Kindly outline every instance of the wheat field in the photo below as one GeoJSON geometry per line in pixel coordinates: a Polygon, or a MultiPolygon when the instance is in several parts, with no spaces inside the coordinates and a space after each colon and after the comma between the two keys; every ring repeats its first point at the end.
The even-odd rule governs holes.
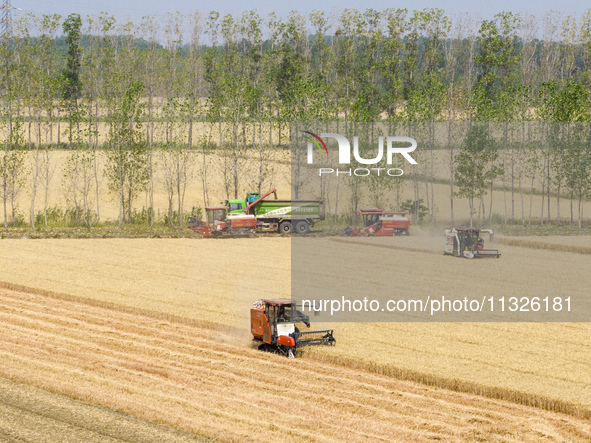
{"type": "MultiPolygon", "coordinates": [[[[0,261],[0,281],[184,318],[244,331],[242,345],[248,347],[249,307],[258,298],[291,297],[291,240],[282,236],[246,239],[208,240],[185,239],[3,240],[0,261]]],[[[591,404],[588,338],[591,328],[583,323],[518,324],[512,323],[344,323],[340,324],[315,324],[316,329],[327,325],[334,329],[339,345],[305,352],[306,358],[321,359],[345,365],[360,364],[364,368],[415,380],[429,380],[434,384],[517,401],[526,404],[541,404],[548,408],[586,414],[591,404]]],[[[417,236],[405,238],[373,239],[310,238],[318,249],[335,247],[348,258],[342,262],[323,263],[323,283],[344,279],[353,287],[376,284],[375,277],[396,271],[398,283],[408,297],[430,293],[435,296],[454,291],[475,291],[481,294],[513,294],[517,286],[523,295],[586,294],[591,285],[588,259],[580,254],[501,245],[502,258],[494,261],[470,261],[440,255],[443,239],[417,236]],[[359,265],[369,255],[374,257],[370,271],[359,265]]],[[[307,275],[305,279],[312,285],[316,277],[307,275]]],[[[293,276],[301,278],[295,269],[293,276]]]]}
{"type": "Polygon", "coordinates": [[[64,442],[115,443],[123,441],[130,441],[150,443],[212,443],[212,440],[177,429],[169,426],[143,420],[118,410],[109,409],[96,404],[89,404],[58,393],[50,392],[37,387],[0,377],[0,442],[28,442],[43,443],[64,442]]]}
{"type": "Polygon", "coordinates": [[[517,246],[534,249],[545,249],[551,251],[557,251],[572,252],[582,254],[591,254],[591,237],[587,236],[531,236],[515,238],[516,237],[506,237],[500,236],[498,239],[499,243],[512,246],[517,246]]]}
{"type": "MultiPolygon", "coordinates": [[[[234,198],[232,170],[230,166],[224,166],[224,157],[218,153],[209,152],[204,156],[202,152],[191,151],[189,174],[184,199],[184,208],[188,211],[194,206],[216,205],[228,198],[234,198]],[[223,177],[225,168],[229,174],[229,192],[227,192],[223,177]]],[[[542,198],[540,194],[529,195],[530,183],[523,182],[523,194],[516,188],[514,195],[508,190],[495,189],[493,193],[492,213],[504,220],[505,210],[510,221],[513,210],[517,221],[524,220],[527,224],[531,215],[534,225],[542,214],[542,198]]],[[[289,150],[275,149],[266,153],[262,191],[276,187],[279,198],[291,198],[292,184],[289,150]]],[[[69,151],[54,151],[52,155],[50,168],[52,172],[48,196],[48,206],[65,208],[74,206],[70,183],[64,180],[69,151]]],[[[374,192],[364,188],[359,197],[358,207],[378,206],[393,210],[397,209],[398,204],[414,198],[412,169],[408,167],[398,195],[395,188],[384,190],[377,199],[374,192]]],[[[44,208],[45,192],[42,177],[38,178],[37,189],[33,192],[33,172],[36,168],[34,153],[29,153],[26,162],[26,178],[16,201],[17,211],[29,222],[33,193],[35,196],[35,214],[44,208]]],[[[344,180],[337,181],[332,175],[324,185],[326,209],[327,213],[351,213],[351,189],[344,180]]],[[[238,197],[243,198],[249,191],[257,191],[260,169],[256,153],[245,153],[238,162],[238,197]]],[[[162,152],[157,152],[154,158],[154,184],[153,206],[155,213],[168,213],[168,196],[165,185],[165,169],[162,152]]],[[[99,180],[99,209],[102,222],[112,222],[118,219],[118,194],[109,189],[108,180],[103,177],[99,180]]],[[[447,222],[451,217],[449,184],[435,183],[432,190],[435,216],[436,220],[447,222]]],[[[467,199],[455,197],[454,202],[454,215],[456,223],[464,223],[469,220],[469,203],[467,199]]],[[[440,179],[449,180],[446,152],[435,152],[433,162],[437,165],[434,174],[440,179]]],[[[303,190],[306,198],[321,198],[321,186],[314,172],[303,190]]],[[[138,212],[150,205],[146,193],[140,193],[132,204],[138,212]]],[[[565,223],[570,222],[570,201],[563,196],[561,205],[562,217],[565,223]]],[[[90,187],[89,206],[92,211],[97,211],[95,183],[90,187]]],[[[427,197],[427,185],[419,180],[419,197],[425,205],[431,197],[427,197]]],[[[485,217],[483,221],[488,219],[490,209],[490,191],[484,198],[485,217]]],[[[104,152],[99,151],[99,170],[103,171],[105,164],[104,152]]],[[[586,200],[583,204],[583,214],[591,214],[591,202],[586,200]]],[[[552,197],[551,216],[556,217],[555,197],[552,197]]],[[[419,174],[429,173],[422,164],[418,169],[419,174]]],[[[578,220],[577,203],[575,201],[574,220],[578,220]]],[[[400,178],[392,177],[392,183],[400,182],[400,178]]],[[[362,185],[365,179],[357,177],[362,185]]],[[[533,185],[539,189],[540,182],[533,185]]],[[[503,184],[508,188],[510,181],[503,184]]],[[[475,216],[478,220],[478,210],[475,216]]]]}
{"type": "MultiPolygon", "coordinates": [[[[0,376],[30,384],[80,400],[136,416],[143,420],[171,425],[182,430],[225,441],[409,441],[555,441],[584,442],[591,436],[591,426],[586,419],[423,385],[333,363],[307,358],[291,360],[252,349],[243,330],[206,324],[112,305],[34,291],[0,289],[0,376]]],[[[81,403],[79,407],[70,403],[63,424],[74,418],[78,424],[85,423],[84,417],[102,416],[81,403]]],[[[26,423],[27,416],[19,416],[5,427],[0,416],[1,428],[17,430],[26,423]]],[[[128,419],[120,417],[118,435],[132,436],[128,419]]],[[[53,410],[40,412],[36,426],[47,426],[46,421],[57,413],[53,410]]],[[[47,393],[29,392],[27,399],[47,402],[47,393]]],[[[166,441],[189,441],[187,437],[162,434],[166,441]]],[[[77,436],[87,435],[98,425],[89,423],[77,436]]],[[[48,429],[41,441],[51,441],[52,430],[48,429]]],[[[101,441],[121,441],[109,438],[107,432],[101,441]]],[[[142,441],[148,441],[149,432],[143,432],[142,441]]],[[[0,410],[7,410],[2,403],[4,396],[0,396],[0,410]]]]}

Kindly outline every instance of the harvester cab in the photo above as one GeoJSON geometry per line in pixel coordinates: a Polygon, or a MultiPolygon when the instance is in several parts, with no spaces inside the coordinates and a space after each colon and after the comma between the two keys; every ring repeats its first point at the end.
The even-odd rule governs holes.
{"type": "Polygon", "coordinates": [[[383,212],[383,210],[379,210],[379,212],[366,212],[366,210],[362,210],[357,214],[362,216],[363,218],[363,226],[366,227],[370,227],[374,225],[381,225],[380,216],[383,212]]]}
{"type": "Polygon", "coordinates": [[[251,331],[254,342],[260,342],[259,350],[277,353],[293,358],[297,350],[303,347],[318,345],[334,345],[336,341],[333,335],[333,330],[313,331],[300,331],[298,325],[310,327],[309,317],[298,310],[295,302],[288,299],[266,299],[255,302],[251,310],[251,331]]]}
{"type": "Polygon", "coordinates": [[[486,231],[489,235],[489,240],[492,240],[494,234],[492,229],[485,229],[481,230],[477,228],[452,228],[446,230],[446,242],[444,248],[444,254],[467,258],[499,258],[501,254],[495,249],[484,249],[484,241],[481,236],[486,231]]]}
{"type": "Polygon", "coordinates": [[[406,212],[396,211],[387,211],[382,208],[363,208],[358,211],[357,215],[362,217],[363,223],[363,228],[352,227],[348,226],[343,230],[345,236],[357,237],[374,236],[407,236],[408,232],[410,221],[406,216],[406,212]]]}
{"type": "Polygon", "coordinates": [[[227,212],[227,207],[223,206],[218,207],[207,207],[206,212],[207,222],[210,224],[218,224],[226,220],[227,212]]]}

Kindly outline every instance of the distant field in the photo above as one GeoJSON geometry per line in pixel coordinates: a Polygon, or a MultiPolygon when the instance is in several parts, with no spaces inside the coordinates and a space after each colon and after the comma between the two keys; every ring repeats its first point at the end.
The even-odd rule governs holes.
{"type": "Polygon", "coordinates": [[[573,252],[583,254],[591,254],[591,236],[532,236],[528,237],[515,238],[509,237],[499,237],[498,241],[502,244],[525,247],[535,249],[545,249],[555,251],[573,252]]]}
{"type": "MultiPolygon", "coordinates": [[[[193,206],[217,205],[227,197],[224,182],[224,160],[222,156],[209,152],[204,156],[202,152],[191,152],[188,173],[187,187],[184,197],[184,209],[189,212],[193,206]],[[204,192],[204,175],[207,179],[205,194],[204,192]]],[[[73,207],[73,197],[70,185],[64,179],[68,159],[71,154],[67,151],[56,151],[51,154],[50,162],[51,178],[48,197],[48,207],[58,207],[63,210],[73,207]]],[[[272,187],[276,187],[282,198],[289,198],[290,193],[289,180],[289,165],[285,163],[290,154],[282,150],[275,150],[269,154],[270,167],[266,173],[263,190],[272,187]]],[[[99,151],[98,157],[99,171],[99,209],[102,222],[118,220],[118,195],[110,190],[108,180],[103,176],[106,160],[104,151],[99,151]]],[[[166,214],[168,209],[168,195],[166,189],[162,150],[154,155],[154,210],[156,214],[166,214]]],[[[27,175],[17,201],[18,213],[23,214],[26,222],[30,220],[30,211],[33,192],[33,172],[35,167],[33,155],[29,153],[26,161],[27,175]]],[[[239,195],[242,199],[248,191],[256,191],[258,184],[257,165],[255,159],[247,158],[240,161],[239,195]]],[[[44,210],[45,189],[41,174],[38,180],[35,202],[35,213],[44,210]]],[[[142,192],[133,202],[133,207],[139,211],[149,206],[146,193],[142,192]]],[[[97,211],[95,184],[92,180],[89,196],[89,206],[92,211],[97,211]]],[[[176,193],[173,202],[176,211],[177,199],[176,193]]],[[[230,195],[233,199],[233,187],[230,195]]],[[[80,192],[78,197],[80,205],[80,192]]]]}
{"type": "Polygon", "coordinates": [[[523,240],[530,240],[539,243],[554,245],[574,246],[591,247],[591,236],[546,236],[524,237],[523,240]]]}
{"type": "MultiPolygon", "coordinates": [[[[224,182],[224,170],[229,174],[230,185],[230,198],[233,198],[233,171],[219,152],[210,152],[204,157],[201,152],[194,151],[191,155],[191,168],[184,199],[184,209],[189,212],[193,206],[217,205],[228,196],[224,182]],[[204,173],[207,177],[204,186],[204,173]]],[[[529,222],[530,212],[534,225],[542,213],[542,196],[536,193],[530,200],[529,182],[523,185],[523,196],[516,187],[513,203],[511,192],[497,189],[493,192],[492,214],[496,214],[493,223],[504,221],[505,207],[510,221],[513,204],[517,222],[529,222]]],[[[279,198],[290,198],[292,191],[291,185],[290,152],[284,149],[275,149],[266,153],[262,190],[277,188],[279,198]]],[[[380,206],[393,210],[407,200],[414,200],[413,169],[404,166],[406,179],[400,182],[398,178],[392,177],[392,183],[401,183],[400,194],[394,189],[384,189],[376,202],[375,192],[363,188],[357,207],[380,206]]],[[[52,175],[48,197],[48,206],[56,206],[65,209],[73,206],[73,198],[68,185],[63,179],[69,151],[54,151],[50,160],[52,175]]],[[[327,213],[351,213],[351,189],[342,178],[331,177],[324,185],[326,190],[324,196],[327,213]]],[[[257,191],[260,169],[257,154],[249,150],[239,162],[238,197],[243,198],[248,191],[257,191]]],[[[108,181],[101,175],[105,165],[104,152],[99,152],[100,181],[99,188],[99,208],[102,221],[115,221],[118,217],[118,196],[108,188],[108,181]]],[[[168,207],[162,152],[157,152],[154,161],[154,212],[162,214],[167,213],[168,207]]],[[[435,219],[441,222],[449,222],[451,215],[449,183],[439,182],[433,185],[435,219]]],[[[33,155],[29,153],[26,162],[27,176],[17,201],[17,210],[29,223],[33,188],[32,172],[34,168],[33,155]]],[[[469,204],[467,199],[455,197],[454,202],[454,218],[457,225],[469,221],[469,204]]],[[[442,180],[449,180],[448,165],[446,161],[447,152],[435,151],[434,156],[435,176],[442,180]]],[[[320,198],[320,184],[315,176],[306,182],[306,197],[320,198]]],[[[35,206],[35,213],[43,210],[45,191],[40,177],[37,187],[35,206]]],[[[563,223],[570,224],[570,201],[563,196],[561,202],[563,223]]],[[[145,193],[140,193],[134,201],[133,207],[139,211],[148,206],[145,193]]],[[[431,197],[426,195],[427,185],[419,181],[419,196],[425,206],[431,197]]],[[[484,197],[485,217],[482,223],[487,224],[490,208],[490,193],[484,197]]],[[[89,204],[92,211],[97,209],[94,182],[90,194],[89,204]]],[[[591,214],[591,201],[583,202],[583,214],[591,214]]],[[[554,220],[556,216],[555,198],[552,198],[551,214],[554,220]]],[[[417,171],[421,174],[429,172],[421,165],[417,171]]],[[[574,217],[578,222],[577,202],[575,202],[574,217]]],[[[478,220],[478,202],[475,202],[476,208],[475,220],[478,220]]],[[[498,186],[503,185],[500,180],[494,184],[498,186]]],[[[175,209],[177,203],[175,195],[174,201],[175,209]]]]}
{"type": "MultiPolygon", "coordinates": [[[[42,120],[40,128],[35,121],[30,128],[30,133],[26,129],[24,136],[26,140],[30,139],[32,144],[44,146],[49,143],[56,146],[58,142],[63,146],[69,145],[68,121],[62,121],[58,124],[54,120],[52,128],[42,120]]],[[[192,126],[192,142],[194,146],[201,145],[207,143],[219,144],[220,138],[220,128],[222,133],[222,142],[227,141],[232,133],[232,124],[213,122],[193,121],[192,126]]],[[[154,143],[167,143],[167,133],[170,129],[170,122],[164,122],[162,117],[158,116],[159,112],[157,110],[149,123],[147,118],[140,122],[144,133],[149,133],[154,143]]],[[[286,123],[282,125],[282,131],[280,140],[277,124],[273,124],[271,129],[267,123],[256,125],[254,135],[255,142],[260,140],[262,135],[264,143],[272,140],[276,146],[280,141],[284,145],[289,136],[289,127],[286,123]],[[269,136],[269,130],[271,130],[271,136],[269,136]]],[[[81,124],[81,131],[86,134],[81,136],[81,143],[88,143],[88,132],[97,132],[99,138],[91,140],[94,142],[98,141],[99,145],[109,142],[110,125],[104,122],[108,117],[103,115],[97,125],[89,129],[87,124],[81,124]]],[[[173,122],[172,136],[176,142],[187,144],[189,137],[189,122],[173,122]]],[[[247,144],[253,144],[253,128],[248,126],[244,134],[247,144]]],[[[0,131],[0,139],[4,140],[6,136],[6,131],[3,127],[0,131]]],[[[242,125],[238,124],[238,129],[242,139],[242,125]]]]}
{"type": "MultiPolygon", "coordinates": [[[[3,240],[0,261],[0,281],[209,322],[241,330],[242,346],[248,347],[249,307],[255,299],[270,297],[289,297],[291,289],[290,238],[265,237],[248,239],[206,240],[177,239],[165,240],[3,240]]],[[[439,324],[407,323],[333,324],[338,342],[337,347],[306,352],[311,357],[338,362],[346,366],[355,362],[381,371],[415,379],[418,372],[434,379],[433,383],[451,386],[454,379],[460,388],[476,392],[479,386],[499,391],[502,398],[510,398],[527,403],[542,398],[554,399],[591,409],[588,337],[591,329],[587,324],[443,323],[439,324]]],[[[389,239],[379,248],[372,247],[373,239],[355,239],[355,243],[336,243],[330,238],[315,238],[319,248],[338,244],[347,255],[350,268],[343,268],[343,263],[324,263],[324,274],[335,279],[347,279],[352,287],[379,282],[379,275],[395,272],[407,296],[426,294],[443,295],[450,291],[477,292],[482,295],[515,294],[516,288],[524,295],[587,294],[591,283],[588,260],[578,254],[501,245],[502,259],[490,261],[474,261],[445,257],[438,251],[442,238],[415,237],[389,239]],[[360,265],[369,255],[376,266],[368,275],[360,265]]],[[[551,402],[539,401],[551,409],[551,402]]]]}

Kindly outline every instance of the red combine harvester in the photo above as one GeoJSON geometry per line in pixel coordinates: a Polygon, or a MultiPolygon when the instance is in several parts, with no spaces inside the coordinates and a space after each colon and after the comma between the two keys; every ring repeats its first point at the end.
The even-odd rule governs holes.
{"type": "Polygon", "coordinates": [[[253,215],[228,213],[228,206],[218,206],[214,207],[205,207],[207,222],[203,221],[197,217],[189,217],[189,229],[200,233],[206,236],[221,237],[227,237],[246,236],[255,234],[256,220],[253,215]]]}
{"type": "Polygon", "coordinates": [[[301,347],[323,345],[334,345],[336,341],[333,335],[333,330],[313,331],[301,332],[295,323],[303,323],[308,329],[310,326],[309,317],[297,309],[294,301],[287,299],[266,299],[255,302],[251,310],[251,331],[254,341],[260,342],[259,350],[281,354],[294,359],[295,353],[301,347]]]}
{"type": "Polygon", "coordinates": [[[363,217],[363,228],[353,227],[348,226],[343,230],[345,236],[354,237],[379,236],[404,236],[408,235],[408,230],[410,225],[410,221],[406,216],[406,212],[391,212],[381,208],[363,208],[358,211],[357,215],[363,217]]]}
{"type": "Polygon", "coordinates": [[[257,221],[254,214],[249,214],[250,209],[273,193],[277,199],[276,189],[272,190],[251,202],[240,212],[230,212],[230,206],[205,207],[207,222],[203,221],[200,217],[193,216],[189,217],[189,229],[207,236],[222,237],[227,237],[248,236],[256,233],[257,221]]]}

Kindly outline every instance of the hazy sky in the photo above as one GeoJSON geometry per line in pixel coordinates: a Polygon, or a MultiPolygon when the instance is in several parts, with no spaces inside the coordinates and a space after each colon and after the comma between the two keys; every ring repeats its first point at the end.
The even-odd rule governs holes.
{"type": "MultiPolygon", "coordinates": [[[[293,9],[305,14],[317,9],[329,13],[333,11],[341,11],[346,8],[355,8],[361,11],[370,8],[381,10],[388,8],[406,8],[410,10],[428,8],[441,8],[451,15],[463,13],[472,13],[475,18],[490,19],[500,11],[527,12],[541,19],[546,12],[553,10],[578,16],[591,8],[591,4],[578,0],[563,0],[559,2],[548,0],[501,0],[481,2],[470,0],[371,0],[367,1],[339,0],[320,1],[316,0],[275,0],[241,1],[220,0],[210,1],[172,0],[167,1],[157,0],[86,0],[78,1],[56,0],[11,0],[13,8],[21,8],[22,11],[13,10],[13,21],[19,15],[30,13],[37,15],[57,13],[64,17],[73,12],[79,13],[84,20],[85,16],[106,12],[114,16],[119,24],[130,20],[137,24],[145,15],[164,15],[169,12],[177,11],[184,15],[188,15],[198,11],[207,13],[213,9],[223,15],[231,13],[236,17],[244,10],[256,9],[264,19],[271,11],[282,17],[286,17],[293,9]]],[[[159,40],[164,40],[161,34],[159,40]]]]}
{"type": "Polygon", "coordinates": [[[410,10],[437,7],[451,14],[465,12],[477,12],[484,18],[490,18],[496,13],[502,11],[520,12],[525,11],[540,16],[552,9],[567,13],[581,13],[591,8],[591,4],[580,0],[563,0],[559,2],[548,0],[501,0],[480,2],[471,0],[400,0],[396,1],[378,0],[368,1],[338,0],[321,1],[315,0],[284,1],[278,0],[240,1],[221,0],[211,1],[172,0],[168,1],[156,0],[87,0],[77,1],[55,0],[11,0],[13,7],[23,8],[21,13],[32,12],[36,14],[57,13],[65,16],[74,11],[83,16],[103,11],[111,13],[119,20],[131,19],[135,21],[146,15],[156,15],[177,11],[184,14],[200,11],[216,10],[222,14],[231,13],[235,14],[250,9],[257,9],[261,15],[265,16],[273,10],[280,16],[286,16],[292,9],[305,13],[317,9],[329,12],[334,8],[341,10],[347,8],[356,8],[362,10],[370,7],[375,9],[396,8],[404,7],[410,10]]]}

